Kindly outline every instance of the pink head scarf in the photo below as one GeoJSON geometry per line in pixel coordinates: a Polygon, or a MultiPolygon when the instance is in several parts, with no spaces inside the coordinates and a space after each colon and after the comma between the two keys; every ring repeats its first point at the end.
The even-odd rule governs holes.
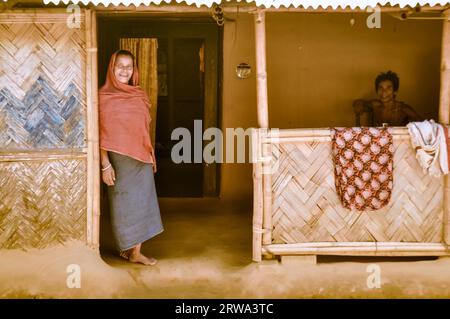
{"type": "Polygon", "coordinates": [[[147,163],[155,163],[154,151],[151,144],[149,128],[151,119],[149,111],[150,107],[150,103],[146,94],[138,85],[138,79],[139,75],[136,63],[134,59],[133,74],[131,78],[131,85],[124,84],[118,81],[114,74],[114,68],[117,55],[116,51],[112,56],[109,64],[105,83],[99,92],[100,142],[100,148],[126,155],[140,161],[147,163]]]}

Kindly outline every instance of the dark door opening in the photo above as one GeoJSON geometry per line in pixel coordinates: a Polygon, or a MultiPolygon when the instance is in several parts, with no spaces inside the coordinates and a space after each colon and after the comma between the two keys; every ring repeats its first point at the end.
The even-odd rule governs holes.
{"type": "Polygon", "coordinates": [[[220,29],[212,18],[201,18],[174,22],[167,19],[146,18],[127,15],[118,15],[113,17],[106,15],[98,17],[98,38],[99,86],[103,85],[110,56],[115,51],[119,49],[120,38],[156,38],[158,42],[158,102],[156,122],[156,136],[155,146],[158,172],[155,176],[157,192],[159,197],[190,197],[217,196],[219,192],[219,164],[194,163],[194,120],[202,120],[202,130],[212,127],[218,127],[218,99],[220,36],[220,29]],[[191,163],[174,163],[171,157],[172,146],[180,141],[171,141],[172,131],[178,127],[187,128],[191,135],[191,163]]]}
{"type": "Polygon", "coordinates": [[[160,88],[158,98],[158,105],[156,139],[156,150],[159,173],[154,176],[159,196],[192,197],[203,197],[203,163],[194,163],[194,120],[202,120],[204,113],[204,78],[202,54],[204,47],[204,39],[198,38],[171,38],[160,40],[158,46],[158,79],[160,88]],[[172,147],[180,141],[171,141],[171,134],[177,127],[188,128],[191,138],[191,163],[174,163],[171,154],[172,147]]]}

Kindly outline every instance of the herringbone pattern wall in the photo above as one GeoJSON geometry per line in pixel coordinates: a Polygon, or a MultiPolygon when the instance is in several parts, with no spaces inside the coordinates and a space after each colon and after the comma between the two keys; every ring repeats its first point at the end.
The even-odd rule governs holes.
{"type": "Polygon", "coordinates": [[[85,180],[86,160],[58,160],[56,161],[48,161],[0,162],[0,193],[3,197],[0,201],[0,248],[45,247],[52,244],[62,243],[69,239],[86,240],[86,184],[85,180]]]}
{"type": "Polygon", "coordinates": [[[2,24],[0,20],[0,59],[1,63],[0,78],[0,143],[2,149],[26,149],[43,148],[47,149],[79,147],[85,147],[84,129],[85,125],[84,69],[85,50],[83,41],[84,37],[84,29],[71,29],[62,23],[10,23],[2,24]]]}
{"type": "Polygon", "coordinates": [[[289,142],[276,145],[280,153],[278,160],[279,168],[272,178],[273,243],[338,242],[422,242],[429,243],[442,242],[443,199],[443,178],[434,178],[423,173],[415,157],[415,153],[408,139],[394,140],[395,151],[394,160],[394,180],[393,191],[390,203],[381,210],[368,212],[353,212],[344,208],[341,204],[335,190],[333,167],[330,142],[289,142]]]}
{"type": "Polygon", "coordinates": [[[54,20],[51,14],[40,14],[33,11],[29,14],[15,14],[15,20],[0,13],[0,233],[0,248],[8,248],[45,247],[72,239],[85,241],[87,221],[86,208],[86,155],[80,150],[86,147],[86,131],[85,62],[86,56],[84,22],[79,29],[68,28],[60,13],[54,20]]]}

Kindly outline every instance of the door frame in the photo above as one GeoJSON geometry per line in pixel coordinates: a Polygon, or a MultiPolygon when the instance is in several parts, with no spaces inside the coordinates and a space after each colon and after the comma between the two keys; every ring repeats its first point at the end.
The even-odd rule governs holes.
{"type": "MultiPolygon", "coordinates": [[[[212,18],[205,18],[204,14],[199,14],[198,20],[195,20],[192,14],[187,18],[175,21],[171,20],[170,16],[145,16],[131,12],[122,13],[112,16],[108,10],[102,11],[97,9],[97,23],[102,26],[108,23],[117,23],[119,32],[119,37],[147,37],[154,38],[158,36],[171,37],[182,36],[180,37],[205,38],[205,72],[204,95],[203,130],[212,127],[219,127],[220,102],[219,83],[219,77],[221,73],[220,61],[221,57],[221,36],[220,29],[214,30],[210,27],[212,18]],[[171,28],[163,28],[166,24],[170,24],[171,28]],[[150,29],[148,24],[153,22],[150,29]],[[133,19],[133,23],[128,22],[133,19]]],[[[203,197],[218,197],[220,184],[219,180],[220,172],[220,163],[214,163],[208,164],[203,161],[203,197]]],[[[100,41],[99,54],[105,55],[118,49],[118,43],[112,42],[115,40],[111,38],[109,42],[104,40],[100,41]]],[[[102,61],[100,68],[104,69],[106,61],[102,61]]],[[[203,147],[211,141],[203,141],[203,147]]]]}
{"type": "Polygon", "coordinates": [[[86,137],[88,150],[87,151],[87,245],[99,251],[100,217],[100,186],[101,188],[100,172],[99,126],[98,105],[98,71],[97,48],[97,16],[95,10],[85,9],[86,53],[86,110],[87,132],[86,137]]]}

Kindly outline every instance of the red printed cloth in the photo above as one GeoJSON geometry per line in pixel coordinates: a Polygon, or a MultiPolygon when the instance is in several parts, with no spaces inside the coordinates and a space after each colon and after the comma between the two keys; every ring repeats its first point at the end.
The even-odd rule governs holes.
{"type": "Polygon", "coordinates": [[[366,210],[377,210],[388,204],[391,196],[393,184],[393,139],[389,128],[356,128],[334,128],[331,133],[332,139],[332,154],[334,163],[335,183],[337,193],[344,207],[351,210],[365,211],[366,210]]]}

